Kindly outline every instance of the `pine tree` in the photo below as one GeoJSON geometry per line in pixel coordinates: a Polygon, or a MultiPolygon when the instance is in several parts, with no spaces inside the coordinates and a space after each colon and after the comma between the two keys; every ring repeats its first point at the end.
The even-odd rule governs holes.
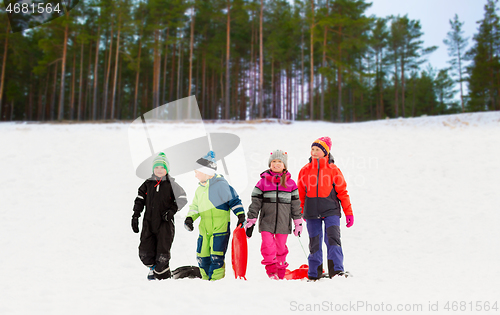
{"type": "Polygon", "coordinates": [[[474,45],[467,53],[467,57],[472,63],[467,68],[469,76],[468,80],[469,98],[468,109],[472,111],[493,110],[500,109],[500,61],[499,63],[500,39],[499,37],[500,31],[499,17],[496,12],[496,8],[497,0],[489,0],[485,6],[485,14],[483,20],[479,21],[479,32],[473,37],[474,45]]]}
{"type": "Polygon", "coordinates": [[[461,29],[465,22],[460,22],[457,13],[453,20],[449,21],[451,29],[447,34],[447,38],[442,41],[448,46],[448,53],[450,57],[453,57],[449,62],[454,73],[453,74],[459,78],[455,81],[459,83],[460,89],[460,96],[462,111],[463,113],[465,111],[463,90],[464,74],[466,74],[466,69],[463,65],[468,44],[468,38],[463,38],[464,31],[461,29]]]}

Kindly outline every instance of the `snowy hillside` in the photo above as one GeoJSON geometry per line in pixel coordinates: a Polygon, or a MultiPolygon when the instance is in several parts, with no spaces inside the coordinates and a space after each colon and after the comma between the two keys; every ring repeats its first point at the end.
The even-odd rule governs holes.
{"type": "MultiPolygon", "coordinates": [[[[251,190],[266,167],[269,153],[276,149],[288,151],[289,169],[294,180],[309,157],[311,143],[320,136],[330,136],[333,142],[332,153],[347,182],[355,218],[354,227],[347,229],[343,218],[341,228],[346,267],[355,277],[318,281],[273,281],[267,278],[260,262],[260,236],[257,232],[249,241],[248,281],[235,280],[231,268],[231,251],[226,254],[226,279],[212,283],[195,279],[171,280],[150,282],[146,280],[147,268],[142,265],[137,254],[139,235],[132,232],[130,225],[133,202],[142,179],[136,177],[129,139],[129,124],[69,124],[0,123],[0,314],[196,314],[374,313],[400,310],[403,314],[447,313],[476,314],[476,308],[496,305],[500,312],[500,193],[500,111],[435,117],[426,117],[347,124],[312,122],[249,124],[205,124],[206,131],[231,133],[240,137],[239,155],[228,163],[229,177],[236,186],[245,207],[249,206],[251,190]]],[[[189,234],[182,226],[187,207],[176,215],[176,236],[173,244],[171,266],[196,265],[197,220],[195,231],[189,234]]],[[[307,231],[300,240],[292,235],[288,239],[290,270],[308,262],[300,244],[308,251],[307,231]]],[[[189,135],[196,127],[191,124],[150,126],[168,136],[189,135]]],[[[186,190],[190,201],[198,184],[192,171],[175,177],[186,190]]],[[[237,220],[232,214],[232,229],[237,220]]]]}

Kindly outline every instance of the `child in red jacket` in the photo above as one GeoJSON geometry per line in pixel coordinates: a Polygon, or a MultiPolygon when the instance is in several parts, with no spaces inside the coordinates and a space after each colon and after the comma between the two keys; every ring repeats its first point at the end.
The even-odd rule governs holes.
{"type": "Polygon", "coordinates": [[[354,220],[349,196],[346,187],[346,182],[341,172],[330,157],[331,141],[330,137],[322,137],[313,142],[311,149],[311,157],[309,163],[302,168],[299,174],[298,187],[303,217],[306,221],[310,242],[309,246],[310,252],[308,259],[309,267],[308,276],[309,280],[316,280],[322,277],[323,263],[322,245],[323,231],[323,221],[325,228],[325,242],[327,246],[327,254],[329,275],[330,279],[335,276],[344,274],[343,255],[340,239],[340,228],[341,206],[346,217],[347,227],[351,227],[354,220]]]}

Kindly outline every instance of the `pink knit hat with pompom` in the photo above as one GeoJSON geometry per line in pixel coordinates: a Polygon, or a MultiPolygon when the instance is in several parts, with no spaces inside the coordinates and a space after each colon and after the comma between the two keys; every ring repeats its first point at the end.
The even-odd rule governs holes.
{"type": "Polygon", "coordinates": [[[315,146],[319,147],[324,153],[327,157],[331,149],[332,142],[330,138],[330,137],[325,136],[327,137],[321,137],[314,141],[311,147],[315,146]]]}

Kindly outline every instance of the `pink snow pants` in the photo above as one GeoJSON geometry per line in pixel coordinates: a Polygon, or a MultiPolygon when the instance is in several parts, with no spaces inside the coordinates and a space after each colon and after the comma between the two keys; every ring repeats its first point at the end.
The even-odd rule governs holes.
{"type": "Polygon", "coordinates": [[[278,277],[279,279],[283,279],[285,274],[286,268],[289,265],[286,262],[286,257],[288,253],[288,249],[286,245],[288,234],[274,234],[266,231],[262,231],[261,234],[262,238],[261,253],[263,257],[262,264],[266,266],[266,271],[269,277],[278,277]]]}

